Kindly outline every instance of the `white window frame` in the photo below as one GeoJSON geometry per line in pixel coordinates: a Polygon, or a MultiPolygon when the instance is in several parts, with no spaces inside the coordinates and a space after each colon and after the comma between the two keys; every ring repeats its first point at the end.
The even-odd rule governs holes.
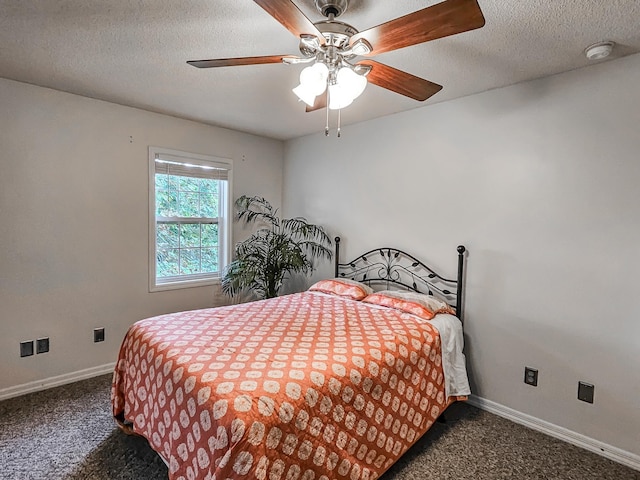
{"type": "Polygon", "coordinates": [[[149,291],[152,292],[212,285],[220,282],[221,273],[230,260],[231,256],[232,234],[232,214],[231,210],[233,161],[230,159],[180,151],[160,147],[149,146],[149,281],[149,291]],[[221,182],[222,191],[219,191],[219,208],[220,216],[218,220],[219,262],[219,272],[212,274],[199,274],[191,275],[187,278],[173,277],[159,281],[156,274],[157,248],[156,241],[157,237],[156,230],[157,225],[155,188],[156,158],[160,158],[182,162],[194,165],[223,168],[228,169],[228,178],[226,182],[221,182]]]}

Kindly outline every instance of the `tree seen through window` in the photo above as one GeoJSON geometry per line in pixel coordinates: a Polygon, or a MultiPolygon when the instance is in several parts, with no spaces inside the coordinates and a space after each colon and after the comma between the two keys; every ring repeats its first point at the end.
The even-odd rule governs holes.
{"type": "Polygon", "coordinates": [[[158,278],[194,274],[219,272],[218,253],[219,249],[218,220],[219,198],[219,179],[197,178],[176,175],[155,173],[156,223],[156,255],[157,259],[156,274],[158,278]]]}

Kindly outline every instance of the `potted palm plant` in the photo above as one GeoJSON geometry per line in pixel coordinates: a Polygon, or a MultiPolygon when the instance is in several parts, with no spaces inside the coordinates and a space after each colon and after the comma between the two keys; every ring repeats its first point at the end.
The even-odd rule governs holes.
{"type": "Polygon", "coordinates": [[[237,220],[261,225],[248,239],[236,244],[234,259],[224,270],[222,280],[222,289],[225,294],[235,296],[248,291],[252,292],[262,299],[276,297],[288,275],[293,274],[311,274],[314,270],[314,259],[332,259],[331,240],[322,227],[308,223],[304,218],[279,219],[277,212],[266,199],[258,196],[251,197],[244,195],[235,201],[237,220]]]}

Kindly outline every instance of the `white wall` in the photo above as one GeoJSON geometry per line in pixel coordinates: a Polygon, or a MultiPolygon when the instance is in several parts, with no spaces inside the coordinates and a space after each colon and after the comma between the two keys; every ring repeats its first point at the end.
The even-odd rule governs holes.
{"type": "MultiPolygon", "coordinates": [[[[455,276],[457,244],[469,247],[465,328],[469,368],[474,394],[639,456],[640,452],[640,296],[638,292],[640,229],[640,54],[571,72],[439,104],[343,128],[342,138],[325,138],[322,133],[286,142],[283,204],[287,215],[303,215],[343,237],[344,260],[381,245],[397,246],[431,262],[445,274],[455,276]],[[589,404],[576,400],[578,380],[595,384],[595,404],[589,404]],[[539,369],[539,385],[536,389],[523,383],[525,365],[539,369]]],[[[332,273],[327,264],[317,277],[332,273]]]]}
{"type": "MultiPolygon", "coordinates": [[[[230,158],[234,161],[234,196],[262,194],[277,206],[281,205],[283,150],[282,142],[209,126],[11,81],[0,79],[0,269],[0,389],[114,362],[127,326],[140,319],[165,312],[211,306],[221,300],[212,286],[153,293],[148,293],[148,145],[230,158]],[[19,358],[19,342],[50,336],[50,353],[19,358]],[[106,327],[106,342],[93,344],[93,327],[106,327]]],[[[244,233],[237,224],[234,230],[235,241],[244,233]]]]}

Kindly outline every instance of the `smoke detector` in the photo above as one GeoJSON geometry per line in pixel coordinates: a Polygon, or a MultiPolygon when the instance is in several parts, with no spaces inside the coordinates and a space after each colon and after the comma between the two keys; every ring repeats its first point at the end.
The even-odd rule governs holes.
{"type": "Polygon", "coordinates": [[[599,60],[609,56],[612,51],[615,42],[609,41],[602,41],[589,46],[584,51],[586,57],[590,60],[599,60]]]}

